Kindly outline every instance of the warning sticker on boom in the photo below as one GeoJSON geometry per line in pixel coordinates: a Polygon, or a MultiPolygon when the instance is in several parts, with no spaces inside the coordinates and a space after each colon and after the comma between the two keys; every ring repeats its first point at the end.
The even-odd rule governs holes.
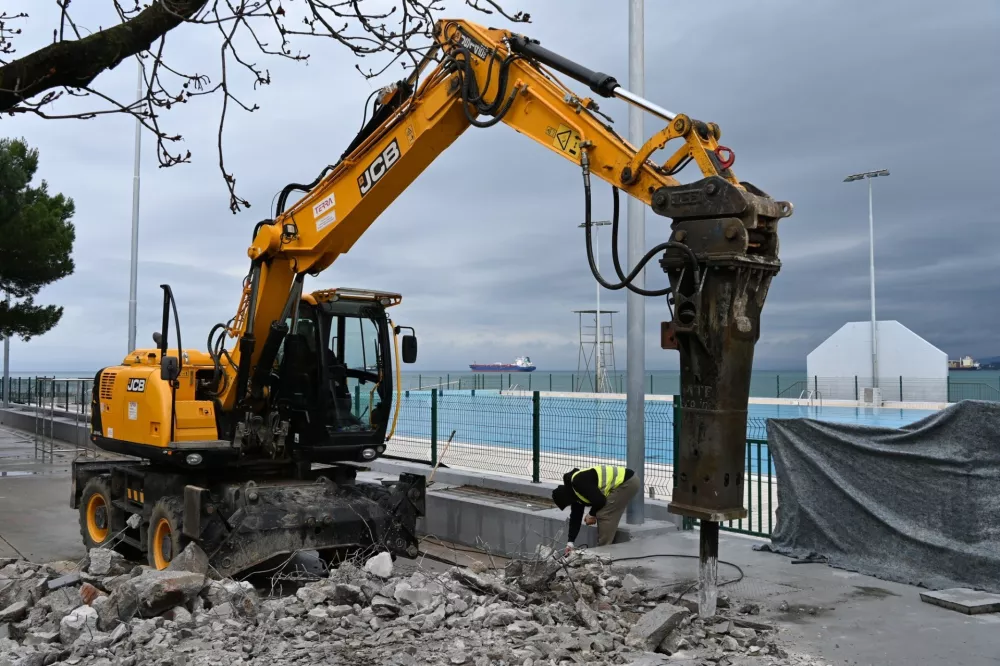
{"type": "Polygon", "coordinates": [[[558,128],[546,127],[546,134],[554,139],[552,145],[556,148],[569,154],[575,156],[579,154],[580,135],[571,128],[564,124],[560,124],[558,128]]]}

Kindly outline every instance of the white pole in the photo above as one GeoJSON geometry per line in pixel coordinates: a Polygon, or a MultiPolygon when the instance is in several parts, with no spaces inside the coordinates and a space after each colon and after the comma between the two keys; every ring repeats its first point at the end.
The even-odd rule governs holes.
{"type": "Polygon", "coordinates": [[[872,361],[873,387],[878,387],[878,382],[879,378],[878,371],[877,346],[877,325],[875,305],[875,283],[874,250],[873,215],[872,196],[872,178],[868,177],[869,201],[870,255],[870,289],[871,311],[871,339],[872,361]]]}
{"type": "MultiPolygon", "coordinates": [[[[627,297],[627,381],[626,429],[627,447],[627,464],[637,477],[640,489],[629,503],[626,515],[626,524],[642,524],[644,520],[644,465],[645,457],[644,404],[645,398],[643,376],[645,368],[645,297],[629,290],[627,297]]],[[[640,98],[644,93],[644,0],[629,0],[629,90],[640,98]]],[[[627,220],[628,226],[627,247],[628,263],[627,272],[634,268],[645,253],[644,224],[644,204],[633,197],[628,197],[627,220]]],[[[630,104],[628,134],[630,143],[636,147],[643,145],[643,109],[630,104]]],[[[633,286],[645,288],[644,269],[634,279],[633,286]]]]}
{"type": "MultiPolygon", "coordinates": [[[[9,361],[10,345],[9,336],[4,336],[3,347],[3,383],[2,387],[3,397],[2,403],[5,408],[9,406],[10,381],[9,368],[9,361]]],[[[8,310],[10,309],[10,295],[8,292],[5,299],[8,310]]]]}
{"type": "MultiPolygon", "coordinates": [[[[137,305],[137,271],[140,179],[141,133],[142,127],[141,122],[136,117],[134,157],[133,199],[132,214],[131,248],[128,333],[128,352],[132,353],[136,349],[137,305]]],[[[137,57],[138,72],[137,99],[141,98],[143,93],[143,70],[141,60],[137,57]]]]}
{"type": "MultiPolygon", "coordinates": [[[[596,348],[595,352],[596,366],[596,371],[595,392],[601,393],[602,360],[602,339],[600,309],[600,293],[601,285],[595,281],[596,289],[596,348]]],[[[595,264],[600,274],[599,265],[599,236],[598,229],[595,225],[594,232],[594,242],[595,264]]]]}

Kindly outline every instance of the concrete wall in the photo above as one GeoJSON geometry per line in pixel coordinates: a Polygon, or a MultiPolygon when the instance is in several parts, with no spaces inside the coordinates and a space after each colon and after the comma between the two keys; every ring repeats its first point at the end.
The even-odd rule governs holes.
{"type": "Polygon", "coordinates": [[[48,412],[40,413],[40,418],[36,418],[36,414],[34,408],[12,405],[9,409],[0,408],[0,425],[4,425],[24,431],[29,434],[36,433],[39,439],[48,442],[53,439],[58,444],[68,444],[80,447],[90,447],[89,428],[82,415],[73,413],[65,414],[56,413],[54,418],[50,418],[48,412]]]}
{"type": "MultiPolygon", "coordinates": [[[[935,402],[947,402],[947,381],[948,376],[947,355],[897,321],[878,321],[878,355],[879,375],[878,382],[884,400],[935,402]]],[[[855,400],[855,376],[858,391],[872,385],[871,322],[849,322],[807,355],[807,372],[810,389],[818,389],[824,400],[855,400]]]]}

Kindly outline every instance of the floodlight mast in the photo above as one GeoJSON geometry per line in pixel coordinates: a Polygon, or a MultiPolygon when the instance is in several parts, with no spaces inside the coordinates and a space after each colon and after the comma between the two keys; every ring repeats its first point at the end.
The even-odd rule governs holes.
{"type": "Polygon", "coordinates": [[[871,315],[871,342],[872,384],[873,388],[878,387],[878,358],[877,335],[877,325],[875,303],[874,244],[872,193],[871,179],[882,176],[890,176],[889,171],[884,169],[853,174],[846,177],[843,182],[851,182],[864,179],[868,181],[869,205],[870,264],[870,293],[871,315]]]}

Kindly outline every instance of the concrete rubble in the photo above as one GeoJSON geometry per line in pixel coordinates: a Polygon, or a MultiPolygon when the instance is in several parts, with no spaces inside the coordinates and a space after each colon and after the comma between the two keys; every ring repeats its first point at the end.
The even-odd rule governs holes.
{"type": "Polygon", "coordinates": [[[502,570],[452,568],[440,573],[399,573],[386,553],[358,565],[346,561],[326,576],[299,577],[294,594],[272,595],[274,584],[262,586],[213,576],[204,553],[193,544],[177,562],[196,571],[174,567],[161,571],[127,562],[118,554],[100,548],[91,551],[77,572],[64,562],[38,565],[21,560],[0,560],[0,666],[146,666],[209,666],[318,664],[383,665],[551,666],[568,664],[654,666],[661,663],[721,666],[824,664],[804,655],[794,655],[780,645],[773,628],[750,618],[760,611],[751,604],[704,621],[697,617],[696,606],[671,589],[650,587],[633,575],[616,573],[607,559],[583,550],[561,559],[544,548],[533,560],[513,560],[502,570]]]}

